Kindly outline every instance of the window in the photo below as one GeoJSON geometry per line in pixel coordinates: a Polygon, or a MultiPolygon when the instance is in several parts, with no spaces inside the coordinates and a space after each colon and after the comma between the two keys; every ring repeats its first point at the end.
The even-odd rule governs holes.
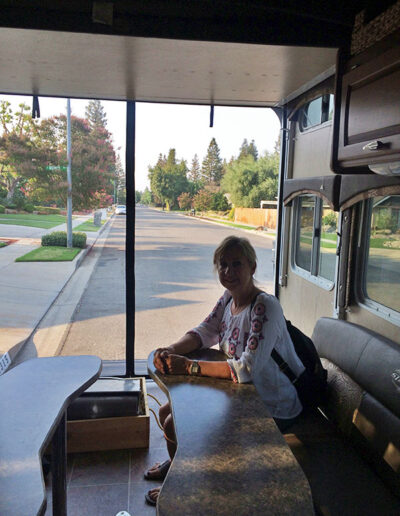
{"type": "Polygon", "coordinates": [[[300,130],[303,131],[326,122],[333,118],[333,102],[334,96],[330,94],[326,94],[309,102],[300,109],[299,122],[300,130]]]}
{"type": "Polygon", "coordinates": [[[378,305],[400,313],[400,299],[399,295],[400,279],[400,195],[374,197],[367,202],[366,216],[364,222],[367,226],[366,237],[364,275],[362,283],[362,296],[365,300],[374,302],[376,307],[378,305]]]}
{"type": "Polygon", "coordinates": [[[336,262],[337,230],[338,213],[334,212],[323,200],[316,196],[310,195],[304,195],[298,197],[295,203],[295,227],[294,242],[293,265],[296,271],[306,277],[320,279],[322,285],[331,288],[335,278],[336,262]]]}
{"type": "Polygon", "coordinates": [[[299,198],[298,217],[298,228],[296,246],[296,264],[303,269],[311,273],[312,249],[313,232],[315,213],[315,197],[311,196],[303,196],[299,198]]]}

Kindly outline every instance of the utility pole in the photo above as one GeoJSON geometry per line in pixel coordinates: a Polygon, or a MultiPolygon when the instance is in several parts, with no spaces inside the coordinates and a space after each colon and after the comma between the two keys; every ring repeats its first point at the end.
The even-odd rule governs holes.
{"type": "Polygon", "coordinates": [[[71,162],[71,111],[70,100],[68,97],[67,102],[67,247],[72,249],[72,185],[71,162]]]}

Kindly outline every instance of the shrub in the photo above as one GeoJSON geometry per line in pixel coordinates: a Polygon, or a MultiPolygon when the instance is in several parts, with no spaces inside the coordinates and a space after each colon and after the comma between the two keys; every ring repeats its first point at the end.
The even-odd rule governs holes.
{"type": "Polygon", "coordinates": [[[5,207],[9,209],[15,209],[13,210],[17,209],[17,207],[14,203],[10,202],[8,202],[5,207]]]}
{"type": "Polygon", "coordinates": [[[232,221],[236,220],[235,219],[235,209],[233,206],[229,212],[228,219],[232,221]]]}
{"type": "Polygon", "coordinates": [[[210,209],[212,204],[213,198],[213,194],[209,191],[202,189],[194,196],[193,201],[193,205],[196,210],[202,211],[206,211],[210,209]]]}
{"type": "Polygon", "coordinates": [[[218,193],[213,194],[213,196],[211,208],[216,211],[224,211],[228,209],[229,208],[229,204],[225,196],[220,192],[216,192],[218,193]]]}
{"type": "Polygon", "coordinates": [[[185,192],[178,197],[178,199],[179,207],[184,210],[190,209],[192,204],[192,199],[189,193],[185,192]]]}
{"type": "Polygon", "coordinates": [[[5,213],[5,207],[2,205],[0,205],[0,213],[5,213]]]}
{"type": "Polygon", "coordinates": [[[40,214],[47,214],[45,215],[54,214],[60,214],[60,208],[56,208],[43,206],[35,206],[34,209],[36,211],[40,214]]]}
{"type": "Polygon", "coordinates": [[[322,221],[325,226],[329,226],[331,228],[336,228],[337,224],[337,217],[335,213],[333,212],[329,212],[328,214],[322,217],[322,221]]]}
{"type": "Polygon", "coordinates": [[[34,206],[32,204],[29,203],[25,204],[24,209],[24,210],[29,213],[33,213],[34,209],[34,206]]]}
{"type": "Polygon", "coordinates": [[[378,211],[375,222],[375,226],[377,230],[386,230],[387,234],[394,233],[398,229],[397,224],[397,218],[393,216],[387,210],[383,210],[379,212],[378,211]]]}
{"type": "MultiPolygon", "coordinates": [[[[67,247],[67,233],[64,231],[56,231],[49,234],[42,236],[42,246],[56,246],[67,247]]],[[[86,247],[86,241],[87,237],[85,233],[79,232],[74,232],[72,235],[72,243],[73,247],[82,248],[86,247]]]]}

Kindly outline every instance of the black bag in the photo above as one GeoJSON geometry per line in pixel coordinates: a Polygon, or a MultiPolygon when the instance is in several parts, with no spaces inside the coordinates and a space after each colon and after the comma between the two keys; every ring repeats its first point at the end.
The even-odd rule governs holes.
{"type": "Polygon", "coordinates": [[[310,409],[315,408],[323,402],[326,394],[327,384],[327,372],[323,367],[316,349],[311,339],[288,321],[286,319],[287,328],[295,349],[296,353],[306,369],[298,378],[293,372],[277,351],[273,349],[271,356],[275,361],[281,370],[289,379],[296,388],[299,397],[304,409],[310,409]]]}

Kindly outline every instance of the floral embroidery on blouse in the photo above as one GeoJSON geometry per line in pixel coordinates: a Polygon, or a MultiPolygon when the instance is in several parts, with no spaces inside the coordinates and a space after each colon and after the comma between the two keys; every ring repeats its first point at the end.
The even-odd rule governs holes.
{"type": "Polygon", "coordinates": [[[221,296],[221,297],[217,302],[210,314],[204,319],[204,322],[207,323],[211,321],[213,319],[217,317],[217,312],[219,308],[219,307],[223,305],[223,296],[221,296]]]}

